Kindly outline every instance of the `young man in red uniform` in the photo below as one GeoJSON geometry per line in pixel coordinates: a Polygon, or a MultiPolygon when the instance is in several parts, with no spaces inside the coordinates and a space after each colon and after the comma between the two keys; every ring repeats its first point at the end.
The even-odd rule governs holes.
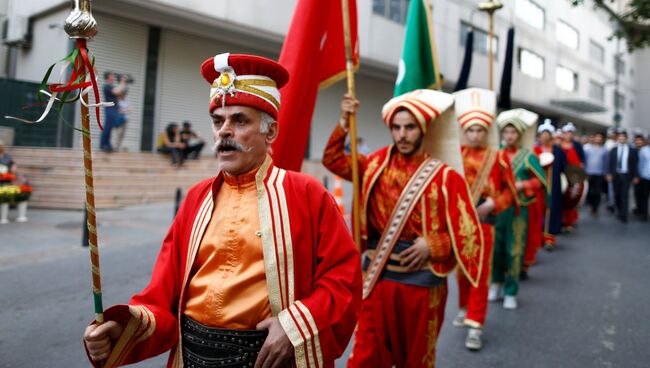
{"type": "Polygon", "coordinates": [[[219,169],[217,176],[199,183],[190,190],[164,241],[149,285],[126,305],[115,305],[105,312],[106,324],[89,326],[84,335],[84,342],[90,358],[96,366],[113,367],[134,363],[171,350],[167,367],[286,367],[334,367],[334,361],[346,348],[356,323],[361,301],[361,279],[359,255],[334,200],[316,180],[308,176],[275,167],[267,151],[279,132],[276,119],[280,105],[279,88],[288,81],[288,72],[276,62],[256,56],[221,54],[205,61],[201,69],[202,75],[211,86],[209,111],[212,119],[219,169]]]}
{"type": "Polygon", "coordinates": [[[485,243],[487,257],[483,258],[483,273],[477,285],[472,285],[463,273],[457,273],[459,289],[459,312],[453,322],[456,327],[468,326],[469,330],[464,345],[471,350],[480,350],[482,346],[482,329],[487,312],[488,292],[491,271],[494,240],[494,229],[496,222],[496,215],[516,203],[516,192],[512,171],[508,160],[498,148],[498,131],[494,123],[496,116],[496,94],[492,91],[476,88],[469,88],[455,93],[456,102],[455,106],[457,119],[464,133],[465,143],[462,148],[465,177],[470,189],[470,194],[480,220],[485,243]]]}
{"type": "MultiPolygon", "coordinates": [[[[361,176],[361,232],[363,240],[365,280],[363,290],[364,299],[353,350],[348,366],[364,368],[415,367],[435,367],[437,338],[443,321],[447,294],[447,275],[459,264],[459,272],[464,272],[472,283],[476,283],[481,273],[482,258],[489,256],[483,252],[483,241],[479,223],[470,199],[465,181],[451,166],[462,169],[457,125],[453,118],[453,95],[431,90],[417,90],[390,100],[382,110],[383,120],[390,131],[394,143],[367,156],[359,155],[359,164],[361,176]]],[[[328,169],[346,179],[351,180],[351,157],[344,154],[348,114],[357,111],[358,102],[346,95],[341,104],[342,116],[331,136],[324,153],[323,162],[328,169]]]]}

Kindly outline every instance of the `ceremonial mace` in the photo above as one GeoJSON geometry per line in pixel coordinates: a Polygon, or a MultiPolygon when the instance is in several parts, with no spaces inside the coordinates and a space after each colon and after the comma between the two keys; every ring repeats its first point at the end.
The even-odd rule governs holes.
{"type": "MultiPolygon", "coordinates": [[[[357,137],[356,114],[351,112],[348,117],[350,135],[351,151],[351,165],[353,189],[352,214],[353,239],[357,246],[360,247],[360,224],[359,201],[359,176],[357,142],[357,137]]],[[[354,99],[355,93],[354,64],[351,37],[349,10],[348,0],[342,0],[342,10],[346,59],[347,91],[354,99]]]]}
{"type": "Polygon", "coordinates": [[[494,34],[494,13],[499,9],[503,8],[503,4],[495,0],[491,0],[487,2],[482,2],[478,4],[478,10],[484,12],[488,13],[489,19],[489,34],[488,32],[489,50],[488,52],[489,56],[489,89],[494,90],[493,84],[494,54],[493,46],[494,34]]]}
{"type": "MultiPolygon", "coordinates": [[[[103,312],[99,256],[97,234],[96,214],[93,177],[90,126],[90,118],[87,93],[81,93],[80,98],[81,124],[83,132],[83,158],[85,179],[87,222],[89,236],[88,240],[90,253],[92,275],[93,295],[96,324],[104,323],[103,312]]],[[[91,13],[91,0],[72,0],[73,7],[70,14],[65,21],[64,29],[71,39],[75,39],[82,55],[87,52],[86,42],[92,39],[97,33],[97,23],[91,13]]],[[[93,87],[96,88],[96,84],[92,65],[86,65],[88,73],[93,80],[93,87]]]]}

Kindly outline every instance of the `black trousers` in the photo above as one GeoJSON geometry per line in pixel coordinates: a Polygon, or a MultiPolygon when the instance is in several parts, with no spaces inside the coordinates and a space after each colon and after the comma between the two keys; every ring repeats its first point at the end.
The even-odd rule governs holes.
{"type": "Polygon", "coordinates": [[[620,220],[627,221],[629,209],[629,192],[632,179],[631,174],[620,174],[616,173],[613,178],[615,201],[617,212],[620,220]]]}
{"type": "Polygon", "coordinates": [[[650,186],[650,179],[641,179],[640,183],[638,184],[639,188],[639,201],[637,204],[640,216],[642,220],[647,221],[649,214],[649,208],[650,186]]]}
{"type": "Polygon", "coordinates": [[[587,202],[588,204],[594,212],[597,212],[601,201],[603,187],[604,187],[604,175],[590,175],[588,179],[589,187],[587,195],[587,202]]]}

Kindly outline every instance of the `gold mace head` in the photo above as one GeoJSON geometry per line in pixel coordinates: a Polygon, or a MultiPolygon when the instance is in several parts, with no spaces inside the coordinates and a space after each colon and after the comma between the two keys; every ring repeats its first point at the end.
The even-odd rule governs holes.
{"type": "Polygon", "coordinates": [[[72,5],[72,9],[65,21],[64,28],[69,37],[75,39],[83,38],[89,40],[93,38],[97,33],[97,23],[91,12],[91,0],[71,0],[72,5]]]}
{"type": "Polygon", "coordinates": [[[492,13],[499,9],[503,8],[504,4],[498,1],[489,1],[487,2],[482,2],[478,4],[478,10],[481,11],[492,13]]]}

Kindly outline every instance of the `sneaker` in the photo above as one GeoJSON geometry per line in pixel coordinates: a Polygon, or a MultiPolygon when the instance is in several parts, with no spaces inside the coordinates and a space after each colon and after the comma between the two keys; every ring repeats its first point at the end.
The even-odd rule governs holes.
{"type": "Polygon", "coordinates": [[[512,310],[517,309],[518,306],[517,301],[515,296],[505,296],[503,304],[503,308],[505,309],[512,310]]]}
{"type": "Polygon", "coordinates": [[[465,327],[464,321],[466,317],[466,310],[462,309],[460,309],[456,317],[453,319],[452,324],[455,327],[460,328],[465,327]]]}
{"type": "Polygon", "coordinates": [[[482,346],[482,341],[481,337],[482,333],[482,330],[474,328],[470,328],[468,331],[467,338],[466,336],[465,344],[466,348],[473,351],[477,351],[481,350],[482,346]]]}
{"type": "Polygon", "coordinates": [[[490,302],[494,302],[498,300],[503,298],[504,293],[503,288],[501,284],[493,283],[495,284],[491,284],[488,293],[488,301],[490,302]]]}

